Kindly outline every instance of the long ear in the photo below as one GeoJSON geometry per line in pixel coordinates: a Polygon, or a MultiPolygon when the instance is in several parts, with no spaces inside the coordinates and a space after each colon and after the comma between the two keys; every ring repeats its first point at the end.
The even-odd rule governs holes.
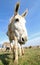
{"type": "Polygon", "coordinates": [[[20,16],[25,17],[28,13],[28,9],[26,9],[26,11],[20,16]]]}
{"type": "Polygon", "coordinates": [[[14,15],[17,15],[20,3],[18,2],[17,1],[15,8],[14,15]]]}

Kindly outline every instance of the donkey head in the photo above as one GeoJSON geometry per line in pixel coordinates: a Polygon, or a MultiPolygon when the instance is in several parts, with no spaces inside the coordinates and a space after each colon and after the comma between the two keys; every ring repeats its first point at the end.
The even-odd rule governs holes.
{"type": "Polygon", "coordinates": [[[11,30],[13,31],[13,35],[14,33],[17,38],[19,43],[22,44],[26,42],[27,40],[27,31],[25,25],[26,22],[25,17],[28,12],[28,10],[27,10],[21,15],[18,14],[19,4],[19,2],[18,2],[15,7],[14,16],[12,16],[10,20],[11,26],[11,30]]]}

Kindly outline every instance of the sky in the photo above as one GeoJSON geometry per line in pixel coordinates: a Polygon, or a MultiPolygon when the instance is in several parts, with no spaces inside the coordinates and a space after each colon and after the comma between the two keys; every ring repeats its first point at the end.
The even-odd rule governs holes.
{"type": "Polygon", "coordinates": [[[26,27],[28,34],[28,39],[37,38],[35,37],[40,37],[40,0],[4,0],[0,0],[0,43],[2,43],[4,41],[8,41],[8,37],[7,37],[6,33],[8,29],[9,19],[12,18],[10,17],[14,15],[14,10],[16,2],[20,1],[18,2],[20,2],[20,4],[19,14],[22,14],[27,8],[28,10],[28,15],[25,17],[26,21],[26,27]]]}

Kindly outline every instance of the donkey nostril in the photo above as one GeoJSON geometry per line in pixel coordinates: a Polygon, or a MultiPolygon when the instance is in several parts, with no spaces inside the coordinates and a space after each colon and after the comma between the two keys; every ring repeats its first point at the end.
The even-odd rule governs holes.
{"type": "Polygon", "coordinates": [[[22,41],[24,41],[24,38],[22,38],[22,41]]]}

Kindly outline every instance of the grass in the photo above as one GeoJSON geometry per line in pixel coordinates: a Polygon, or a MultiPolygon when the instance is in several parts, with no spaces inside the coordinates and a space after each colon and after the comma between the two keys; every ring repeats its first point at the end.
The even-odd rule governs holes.
{"type": "MultiPolygon", "coordinates": [[[[25,49],[25,54],[21,57],[19,57],[18,61],[18,65],[40,65],[40,48],[29,48],[31,49],[27,48],[29,49],[25,49]]],[[[2,52],[1,50],[0,55],[0,65],[16,65],[13,63],[13,59],[12,61],[13,57],[12,52],[2,52]]]]}

